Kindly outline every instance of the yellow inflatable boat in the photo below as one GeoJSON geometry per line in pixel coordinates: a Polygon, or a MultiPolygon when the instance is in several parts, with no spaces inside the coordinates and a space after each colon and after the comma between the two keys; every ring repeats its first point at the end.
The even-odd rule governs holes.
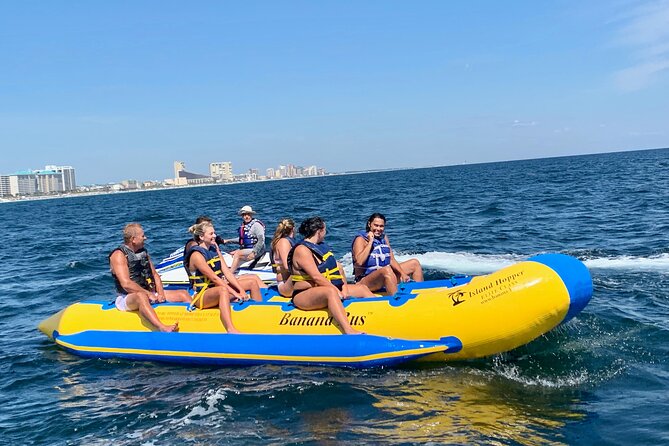
{"type": "Polygon", "coordinates": [[[327,311],[303,311],[294,307],[288,299],[269,293],[263,302],[233,303],[232,315],[236,328],[250,335],[227,335],[221,323],[218,309],[189,311],[187,304],[159,304],[154,307],[163,323],[179,322],[180,333],[156,333],[136,312],[120,312],[109,302],[87,301],[74,304],[42,322],[39,329],[68,351],[88,357],[118,357],[204,364],[232,365],[273,362],[307,363],[356,366],[391,365],[408,360],[445,361],[482,357],[510,350],[529,342],[578,314],[588,303],[592,295],[592,279],[585,265],[575,258],[560,254],[543,254],[484,276],[405,284],[396,295],[362,299],[354,298],[343,302],[351,325],[371,336],[343,336],[327,311]]]}

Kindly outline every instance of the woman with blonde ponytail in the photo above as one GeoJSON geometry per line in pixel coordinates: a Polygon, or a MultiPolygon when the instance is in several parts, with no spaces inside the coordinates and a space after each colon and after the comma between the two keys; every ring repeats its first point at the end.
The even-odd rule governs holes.
{"type": "Polygon", "coordinates": [[[191,305],[201,309],[219,306],[221,320],[227,332],[232,334],[240,332],[232,322],[230,305],[231,293],[235,291],[237,296],[246,296],[239,284],[219,256],[214,228],[211,222],[204,221],[190,227],[189,232],[193,234],[193,238],[196,243],[184,256],[184,264],[189,272],[189,278],[192,286],[196,293],[191,305]],[[223,278],[229,279],[227,284],[223,278]]]}
{"type": "Polygon", "coordinates": [[[290,277],[291,275],[287,261],[289,252],[295,244],[294,233],[295,224],[292,219],[286,218],[280,221],[276,229],[271,244],[270,258],[273,270],[276,274],[277,285],[279,293],[283,296],[287,297],[291,297],[293,292],[293,283],[290,277]]]}

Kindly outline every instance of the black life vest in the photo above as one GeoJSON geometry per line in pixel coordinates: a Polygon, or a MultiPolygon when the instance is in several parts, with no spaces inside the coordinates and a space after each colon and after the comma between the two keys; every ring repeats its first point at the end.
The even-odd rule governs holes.
{"type": "MultiPolygon", "coordinates": [[[[127,245],[123,244],[111,251],[108,257],[110,258],[115,251],[119,251],[123,252],[127,260],[128,264],[130,279],[144,289],[150,291],[154,291],[153,277],[148,253],[144,247],[137,252],[132,251],[127,245]]],[[[114,279],[117,292],[125,295],[129,292],[122,287],[122,285],[112,270],[112,275],[114,279]]]]}

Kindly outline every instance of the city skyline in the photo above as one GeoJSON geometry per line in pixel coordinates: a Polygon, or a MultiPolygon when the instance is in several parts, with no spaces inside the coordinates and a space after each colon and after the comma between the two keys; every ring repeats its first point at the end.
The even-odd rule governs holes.
{"type": "Polygon", "coordinates": [[[35,4],[8,2],[0,16],[3,39],[0,79],[0,146],[5,156],[0,170],[12,173],[45,158],[77,167],[81,184],[105,183],[124,178],[169,178],[172,160],[187,158],[193,171],[207,172],[209,160],[231,160],[240,171],[251,169],[259,158],[272,167],[292,158],[295,164],[316,164],[332,172],[449,165],[669,147],[666,118],[669,114],[669,2],[658,0],[615,2],[444,2],[432,0],[416,3],[261,1],[246,3],[203,1],[197,6],[141,0],[130,3],[74,3],[58,1],[35,4]]]}
{"type": "Polygon", "coordinates": [[[313,165],[305,168],[288,163],[272,168],[265,169],[265,175],[260,175],[258,168],[252,168],[243,173],[235,173],[231,162],[211,162],[208,175],[186,171],[186,164],[183,160],[173,162],[174,177],[160,180],[140,178],[128,178],[106,183],[94,183],[77,185],[75,178],[75,168],[67,166],[46,165],[44,169],[37,169],[29,168],[10,173],[0,173],[0,197],[24,197],[38,195],[48,195],[95,190],[99,190],[98,186],[102,186],[111,191],[140,189],[147,188],[181,186],[202,184],[242,182],[265,180],[273,180],[327,175],[325,169],[313,165]]]}

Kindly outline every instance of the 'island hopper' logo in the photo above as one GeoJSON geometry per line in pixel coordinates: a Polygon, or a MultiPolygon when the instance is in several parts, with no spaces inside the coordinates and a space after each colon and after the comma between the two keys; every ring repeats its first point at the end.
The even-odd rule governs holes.
{"type": "Polygon", "coordinates": [[[465,292],[461,291],[463,290],[458,290],[453,292],[449,293],[449,297],[450,297],[453,303],[453,306],[456,306],[466,301],[462,298],[465,296],[465,292]]]}

